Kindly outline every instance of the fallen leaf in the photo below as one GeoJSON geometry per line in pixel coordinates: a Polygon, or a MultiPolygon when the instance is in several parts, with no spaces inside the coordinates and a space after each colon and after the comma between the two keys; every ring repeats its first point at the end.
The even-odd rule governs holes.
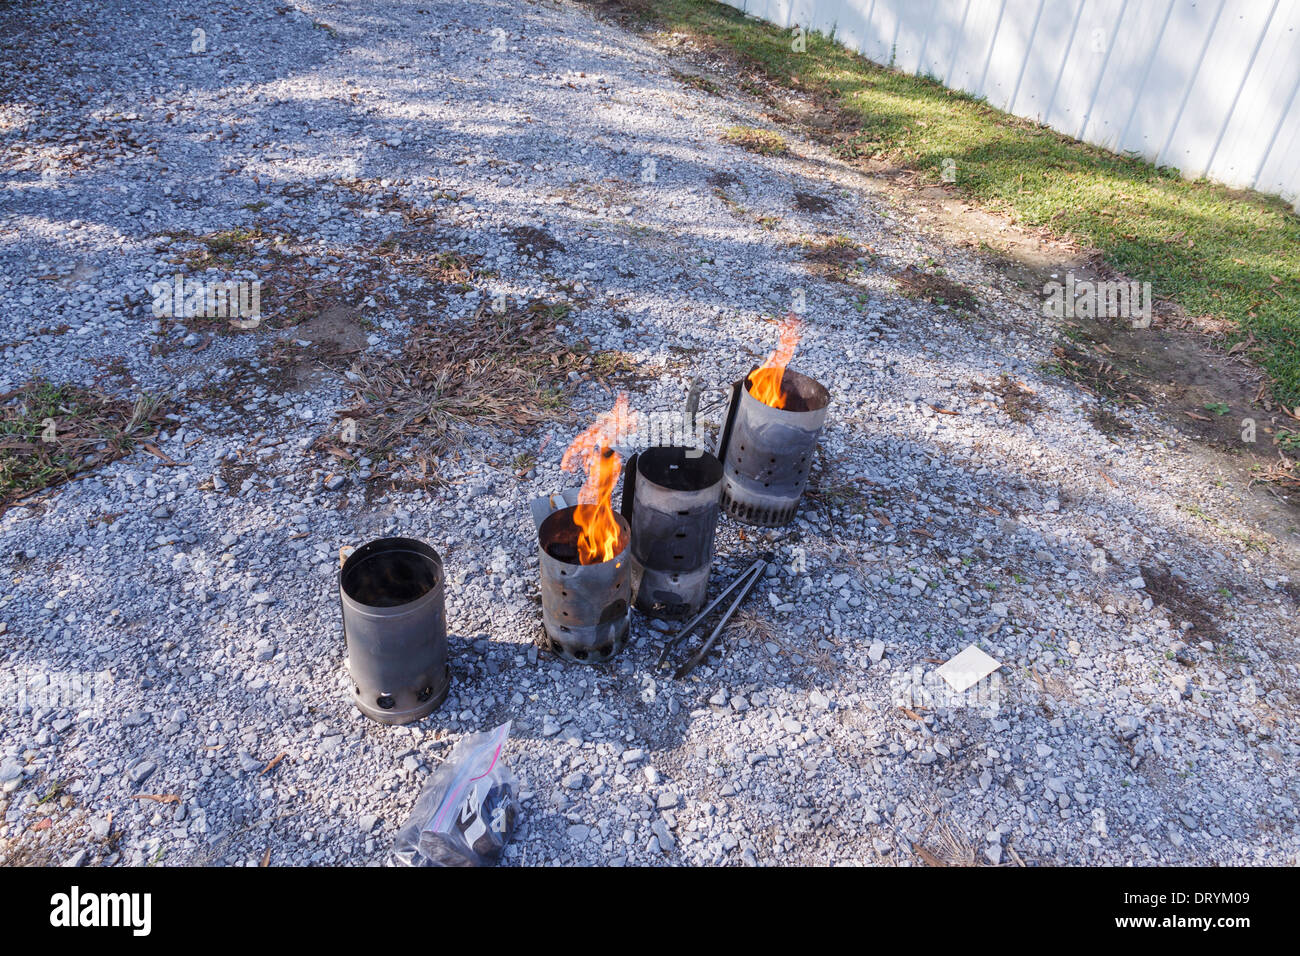
{"type": "Polygon", "coordinates": [[[131,799],[145,799],[164,804],[176,803],[180,803],[180,797],[175,794],[145,794],[135,794],[130,796],[131,799]]]}
{"type": "Polygon", "coordinates": [[[270,860],[271,853],[271,849],[268,847],[262,860],[260,866],[264,868],[268,867],[270,860]]]}
{"type": "Polygon", "coordinates": [[[259,775],[264,775],[272,770],[287,756],[287,752],[281,752],[269,762],[264,769],[259,775]]]}
{"type": "Polygon", "coordinates": [[[42,831],[51,828],[53,822],[51,818],[46,817],[30,827],[30,831],[42,831]]]}
{"type": "Polygon", "coordinates": [[[183,467],[190,463],[179,463],[163,452],[155,445],[145,441],[142,445],[144,449],[157,457],[169,466],[178,467],[183,467]]]}

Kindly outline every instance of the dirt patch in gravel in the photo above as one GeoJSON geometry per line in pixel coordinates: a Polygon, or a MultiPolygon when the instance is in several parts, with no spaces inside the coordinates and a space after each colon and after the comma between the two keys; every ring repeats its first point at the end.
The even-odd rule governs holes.
{"type": "Polygon", "coordinates": [[[1149,399],[1149,393],[1145,385],[1111,363],[1072,345],[1067,344],[1054,347],[1055,370],[1093,394],[1113,401],[1119,404],[1146,404],[1149,399]]]}
{"type": "Polygon", "coordinates": [[[1127,436],[1133,432],[1133,426],[1116,415],[1109,409],[1098,405],[1089,412],[1089,419],[1095,428],[1114,439],[1120,436],[1127,436]]]}
{"type": "Polygon", "coordinates": [[[971,384],[970,390],[977,393],[989,392],[1001,399],[1000,409],[1013,420],[1019,423],[1027,423],[1034,414],[1042,410],[1042,403],[1036,398],[1036,393],[1023,382],[1012,378],[1004,373],[997,381],[989,385],[971,384]]]}
{"type": "Polygon", "coordinates": [[[818,214],[832,212],[834,208],[833,202],[827,198],[806,192],[796,191],[794,195],[794,206],[801,211],[818,214]]]}
{"type": "Polygon", "coordinates": [[[684,85],[700,91],[715,97],[721,97],[722,93],[717,83],[705,77],[695,73],[686,73],[674,70],[670,75],[676,80],[684,85]]]}
{"type": "Polygon", "coordinates": [[[562,250],[563,246],[547,231],[536,227],[528,226],[520,226],[507,231],[519,252],[542,256],[554,251],[562,250]]]}
{"type": "Polygon", "coordinates": [[[806,267],[812,274],[840,282],[849,282],[852,276],[862,270],[860,260],[874,261],[874,251],[846,236],[840,235],[804,241],[799,244],[806,267]]]}
{"type": "Polygon", "coordinates": [[[980,301],[975,295],[963,286],[935,271],[924,270],[910,265],[894,277],[900,290],[904,295],[931,303],[947,305],[960,310],[974,312],[979,310],[980,301]]]}
{"type": "Polygon", "coordinates": [[[1166,569],[1144,565],[1139,568],[1146,586],[1145,589],[1155,603],[1162,605],[1175,617],[1175,625],[1185,620],[1193,625],[1192,636],[1198,639],[1218,640],[1221,636],[1214,605],[1191,590],[1187,582],[1166,569]]]}
{"type": "Polygon", "coordinates": [[[736,126],[727,130],[722,137],[723,141],[754,153],[771,156],[785,154],[789,149],[784,136],[774,131],[761,129],[756,127],[736,126]]]}

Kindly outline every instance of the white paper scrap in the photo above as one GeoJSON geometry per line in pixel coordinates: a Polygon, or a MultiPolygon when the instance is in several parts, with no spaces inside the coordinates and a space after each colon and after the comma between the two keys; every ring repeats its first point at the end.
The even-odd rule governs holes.
{"type": "Polygon", "coordinates": [[[937,673],[957,692],[964,692],[982,679],[1000,668],[1001,664],[972,643],[937,669],[937,673]]]}

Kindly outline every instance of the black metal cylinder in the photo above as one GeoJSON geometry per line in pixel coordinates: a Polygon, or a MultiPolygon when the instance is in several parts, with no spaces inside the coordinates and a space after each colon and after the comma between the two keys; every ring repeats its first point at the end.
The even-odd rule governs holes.
{"type": "Polygon", "coordinates": [[[830,399],[827,389],[812,378],[786,368],[781,386],[786,395],[786,408],[778,409],[757,400],[749,391],[749,375],[736,388],[717,456],[724,462],[722,501],[727,513],[743,523],[774,528],[792,521],[807,480],[830,399]]]}
{"type": "Polygon", "coordinates": [[[339,586],[354,705],[366,716],[385,724],[405,724],[425,717],[441,704],[449,690],[443,562],[435,550],[420,541],[404,538],[384,538],[365,544],[348,557],[340,571],[339,586]]]}
{"type": "Polygon", "coordinates": [[[626,643],[632,594],[632,563],[629,559],[628,546],[631,535],[629,525],[621,515],[613,514],[621,532],[615,556],[608,561],[585,565],[579,564],[577,544],[579,529],[574,519],[578,506],[555,510],[539,526],[540,571],[544,629],[554,651],[567,659],[588,663],[604,662],[616,655],[626,643]]]}
{"type": "Polygon", "coordinates": [[[702,450],[679,447],[653,447],[637,454],[631,518],[633,556],[643,570],[635,604],[644,613],[664,617],[679,617],[694,613],[703,605],[712,563],[724,468],[715,456],[702,450]]]}

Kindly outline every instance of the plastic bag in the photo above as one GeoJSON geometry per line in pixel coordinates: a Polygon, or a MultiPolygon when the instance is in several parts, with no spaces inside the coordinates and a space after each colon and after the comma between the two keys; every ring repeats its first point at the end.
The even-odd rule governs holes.
{"type": "Polygon", "coordinates": [[[456,743],[445,762],[439,766],[421,792],[406,823],[398,830],[393,849],[394,864],[408,866],[489,866],[496,863],[513,834],[520,811],[517,780],[500,757],[512,724],[508,721],[490,731],[469,734],[456,743]]]}

